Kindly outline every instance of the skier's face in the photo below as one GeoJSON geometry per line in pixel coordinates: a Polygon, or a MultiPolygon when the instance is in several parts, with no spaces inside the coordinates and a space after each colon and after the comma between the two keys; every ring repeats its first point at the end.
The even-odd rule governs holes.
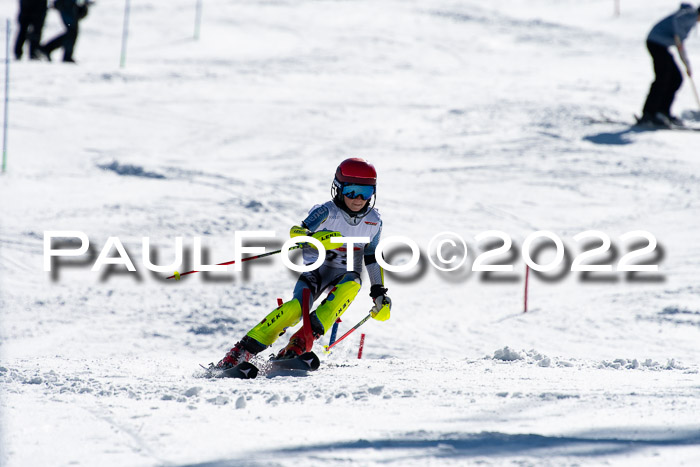
{"type": "Polygon", "coordinates": [[[359,197],[354,199],[344,196],[344,200],[347,207],[353,212],[357,212],[363,209],[368,201],[360,198],[359,197]]]}

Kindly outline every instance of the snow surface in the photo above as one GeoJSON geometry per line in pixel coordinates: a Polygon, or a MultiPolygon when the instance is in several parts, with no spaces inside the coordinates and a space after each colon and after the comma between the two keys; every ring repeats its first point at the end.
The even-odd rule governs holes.
{"type": "MultiPolygon", "coordinates": [[[[653,74],[643,39],[653,23],[678,6],[672,1],[621,2],[621,17],[614,17],[611,0],[405,1],[205,1],[200,41],[193,40],[195,0],[133,1],[126,68],[119,68],[123,2],[99,2],[83,22],[75,56],[79,64],[11,62],[8,171],[0,177],[0,420],[0,463],[7,465],[398,465],[700,465],[700,244],[700,164],[697,132],[631,131],[632,114],[640,110],[653,74]],[[312,205],[327,200],[335,166],[350,155],[368,158],[377,166],[384,236],[406,235],[418,242],[424,254],[434,233],[453,230],[468,240],[471,258],[459,272],[440,273],[424,261],[416,272],[386,275],[394,307],[390,321],[365,323],[366,342],[363,360],[356,359],[359,332],[347,339],[309,376],[272,375],[249,381],[204,379],[198,365],[217,360],[281,298],[289,299],[295,276],[276,258],[248,264],[245,274],[201,275],[171,283],[143,268],[140,238],[150,236],[162,264],[173,259],[174,238],[202,236],[211,261],[231,260],[235,230],[275,230],[277,246],[312,205]],[[530,275],[529,313],[522,314],[524,262],[516,256],[514,272],[499,282],[468,271],[476,253],[475,234],[494,229],[509,233],[518,248],[528,234],[544,228],[560,236],[574,255],[580,250],[572,236],[591,228],[607,233],[621,256],[629,247],[618,236],[632,230],[649,230],[659,240],[659,274],[596,274],[591,281],[566,271],[554,280],[530,275]],[[43,239],[45,230],[81,230],[90,237],[93,258],[76,258],[53,274],[43,271],[43,239]],[[91,263],[111,235],[122,239],[140,273],[92,273],[91,263]]],[[[363,317],[370,305],[366,284],[341,325],[341,333],[363,317]]],[[[677,96],[674,112],[690,114],[697,107],[687,81],[677,96]]],[[[695,31],[686,42],[691,61],[700,63],[700,39],[695,31]]],[[[17,1],[0,2],[0,18],[15,18],[17,1]]],[[[47,40],[62,29],[52,10],[44,33],[47,40]]]]}

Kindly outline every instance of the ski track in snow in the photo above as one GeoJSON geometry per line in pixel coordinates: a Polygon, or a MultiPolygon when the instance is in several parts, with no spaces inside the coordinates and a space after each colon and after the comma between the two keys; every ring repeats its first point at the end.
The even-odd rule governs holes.
{"type": "MultiPolygon", "coordinates": [[[[140,358],[88,360],[54,359],[56,370],[42,371],[42,361],[19,360],[16,367],[0,367],[7,400],[52,401],[51,410],[61,414],[75,410],[76,401],[86,413],[76,415],[109,425],[125,446],[113,445],[115,457],[125,462],[150,461],[173,464],[193,456],[184,445],[194,443],[220,457],[213,465],[266,464],[293,465],[304,457],[337,465],[351,461],[417,465],[431,459],[457,463],[466,460],[499,462],[504,457],[532,459],[547,451],[547,456],[565,463],[592,456],[633,454],[637,451],[694,446],[700,439],[700,432],[692,429],[694,397],[687,392],[697,388],[697,370],[687,370],[672,362],[664,363],[619,359],[613,362],[550,358],[534,351],[517,351],[506,347],[495,352],[492,358],[430,361],[393,359],[355,361],[342,359],[328,362],[320,370],[303,377],[271,376],[245,382],[182,377],[187,367],[140,358]],[[670,420],[657,420],[660,426],[633,430],[611,427],[609,434],[589,431],[586,422],[597,417],[613,422],[612,412],[625,409],[630,416],[644,413],[648,405],[661,406],[674,415],[674,427],[665,426],[670,420]],[[220,429],[248,429],[235,435],[241,446],[237,457],[230,458],[209,439],[201,439],[196,429],[213,410],[227,410],[230,419],[220,429]],[[294,429],[296,423],[312,423],[319,411],[331,421],[324,436],[315,438],[309,428],[294,429]],[[286,434],[267,449],[245,448],[250,440],[271,430],[286,434]],[[564,413],[580,420],[567,428],[566,435],[546,428],[564,413]],[[358,441],[347,441],[346,426],[363,427],[358,441]],[[166,423],[163,417],[175,419],[191,428],[184,433],[166,423]],[[526,431],[534,427],[545,428],[537,434],[526,431]],[[416,404],[431,407],[429,412],[419,410],[416,404]],[[175,443],[165,451],[166,439],[175,443]],[[275,423],[272,428],[261,421],[275,423]]],[[[68,464],[71,457],[50,453],[50,458],[68,464]]],[[[29,412],[26,422],[34,420],[29,412]]]]}
{"type": "MultiPolygon", "coordinates": [[[[11,63],[8,171],[0,180],[0,465],[190,465],[210,467],[280,465],[700,465],[700,287],[698,135],[692,132],[644,131],[629,127],[653,79],[643,39],[652,24],[677,6],[656,0],[622,3],[622,16],[614,19],[610,0],[509,0],[493,5],[475,1],[205,2],[201,40],[191,40],[195,2],[132,2],[127,67],[119,68],[123,4],[101,1],[82,23],[76,54],[79,66],[23,61],[11,63]],[[146,270],[141,262],[141,237],[149,235],[156,264],[172,261],[175,236],[185,237],[184,270],[189,269],[193,236],[203,236],[205,262],[230,261],[235,230],[276,230],[268,249],[280,247],[289,226],[299,222],[310,206],[326,200],[337,162],[352,155],[370,159],[379,170],[378,206],[385,222],[383,236],[407,235],[425,248],[435,232],[454,230],[466,238],[471,253],[464,270],[440,274],[424,260],[415,274],[386,274],[394,308],[389,322],[369,322],[322,360],[321,369],[305,376],[272,375],[248,381],[205,379],[199,365],[215,362],[281,298],[289,299],[295,278],[275,257],[248,264],[243,274],[198,274],[174,283],[146,270]],[[529,233],[544,229],[557,233],[571,252],[580,251],[572,236],[592,228],[610,235],[616,252],[603,260],[613,265],[628,250],[618,237],[629,230],[649,230],[658,240],[659,274],[531,277],[530,311],[522,314],[524,266],[516,254],[514,273],[489,280],[468,270],[479,249],[473,236],[494,228],[509,233],[518,247],[529,233]],[[43,239],[45,230],[82,230],[92,241],[87,258],[67,259],[54,273],[43,272],[43,239]],[[139,273],[114,268],[93,274],[89,269],[109,236],[120,237],[139,273]],[[367,334],[363,360],[356,359],[360,331],[367,334]]],[[[348,329],[372,306],[365,285],[339,329],[348,329]]],[[[675,113],[692,116],[694,99],[686,81],[677,95],[675,113]]],[[[46,40],[63,29],[55,11],[50,11],[44,33],[46,40]]],[[[694,31],[687,42],[691,63],[699,62],[700,39],[694,31]]],[[[16,18],[16,1],[0,3],[0,18],[16,18]]],[[[286,343],[285,335],[263,357],[286,343]]]]}

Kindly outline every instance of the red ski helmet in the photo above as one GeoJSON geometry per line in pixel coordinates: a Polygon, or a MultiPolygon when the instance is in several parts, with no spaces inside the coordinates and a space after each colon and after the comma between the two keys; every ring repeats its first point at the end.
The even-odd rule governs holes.
{"type": "Polygon", "coordinates": [[[343,184],[355,184],[376,186],[377,173],[373,165],[361,158],[350,158],[343,161],[337,168],[335,176],[336,180],[343,184]]]}

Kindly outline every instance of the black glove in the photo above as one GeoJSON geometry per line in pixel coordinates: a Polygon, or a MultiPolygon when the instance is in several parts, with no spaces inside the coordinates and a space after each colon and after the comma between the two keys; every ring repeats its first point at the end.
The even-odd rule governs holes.
{"type": "Polygon", "coordinates": [[[88,13],[88,3],[85,3],[85,4],[78,6],[77,11],[78,19],[82,19],[86,17],[88,13]]]}

